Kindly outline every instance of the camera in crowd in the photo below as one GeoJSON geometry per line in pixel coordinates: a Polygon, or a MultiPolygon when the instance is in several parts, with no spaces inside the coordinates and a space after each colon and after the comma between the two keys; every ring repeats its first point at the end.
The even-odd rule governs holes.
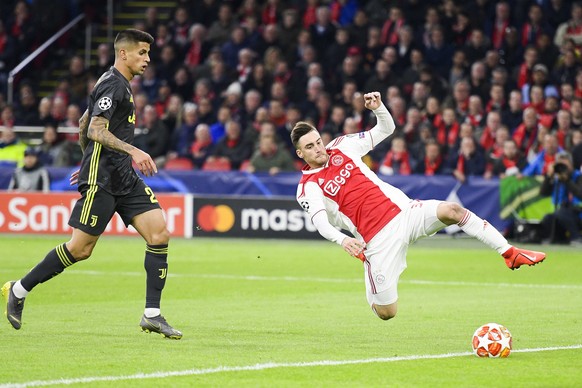
{"type": "Polygon", "coordinates": [[[569,167],[564,163],[556,163],[554,166],[554,173],[557,174],[567,173],[569,171],[569,167]]]}

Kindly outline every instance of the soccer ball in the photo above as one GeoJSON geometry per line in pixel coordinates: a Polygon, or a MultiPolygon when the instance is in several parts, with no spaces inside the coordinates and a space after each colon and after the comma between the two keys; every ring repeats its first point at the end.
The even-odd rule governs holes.
{"type": "Polygon", "coordinates": [[[512,336],[508,329],[502,325],[495,323],[487,323],[476,330],[472,338],[472,347],[473,351],[478,357],[503,358],[508,357],[512,348],[512,336]]]}

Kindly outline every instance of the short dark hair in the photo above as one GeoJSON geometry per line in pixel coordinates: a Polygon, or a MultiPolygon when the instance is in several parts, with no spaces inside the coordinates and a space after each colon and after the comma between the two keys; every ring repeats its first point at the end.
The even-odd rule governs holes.
{"type": "Polygon", "coordinates": [[[315,132],[316,128],[308,122],[300,121],[296,123],[291,132],[291,140],[293,144],[296,149],[298,148],[298,143],[301,137],[314,130],[315,132]]]}
{"type": "Polygon", "coordinates": [[[151,45],[154,41],[154,38],[147,32],[135,29],[125,29],[117,34],[114,43],[114,47],[117,52],[117,44],[124,43],[131,43],[135,44],[136,43],[143,42],[147,43],[151,45]]]}

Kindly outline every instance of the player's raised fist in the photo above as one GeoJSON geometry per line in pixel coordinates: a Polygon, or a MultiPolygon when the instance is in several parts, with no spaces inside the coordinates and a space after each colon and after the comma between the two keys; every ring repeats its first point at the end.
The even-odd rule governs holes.
{"type": "Polygon", "coordinates": [[[379,92],[375,91],[376,92],[372,92],[364,94],[365,106],[367,108],[371,110],[377,109],[377,108],[381,106],[382,101],[381,100],[381,95],[379,92]]]}

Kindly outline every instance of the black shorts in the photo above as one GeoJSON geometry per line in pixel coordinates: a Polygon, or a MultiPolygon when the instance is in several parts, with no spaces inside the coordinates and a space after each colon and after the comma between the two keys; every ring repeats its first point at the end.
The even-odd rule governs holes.
{"type": "Polygon", "coordinates": [[[69,225],[91,235],[97,236],[103,233],[115,212],[119,214],[126,226],[129,226],[134,217],[150,210],[161,208],[156,197],[151,188],[146,185],[140,178],[133,188],[128,194],[117,196],[111,194],[97,186],[90,187],[82,192],[82,197],[76,202],[69,220],[69,225]]]}

